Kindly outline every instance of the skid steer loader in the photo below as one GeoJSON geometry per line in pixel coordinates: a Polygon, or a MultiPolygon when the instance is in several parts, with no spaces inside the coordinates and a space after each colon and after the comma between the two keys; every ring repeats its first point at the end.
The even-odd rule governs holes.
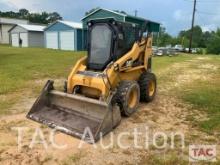
{"type": "Polygon", "coordinates": [[[55,82],[49,80],[46,84],[38,98],[27,115],[27,118],[47,125],[58,130],[73,136],[80,138],[88,142],[96,142],[102,136],[108,133],[119,124],[121,120],[121,116],[130,116],[136,111],[140,101],[148,102],[153,100],[156,93],[156,76],[151,72],[152,38],[151,32],[146,33],[149,28],[149,22],[146,21],[142,27],[136,24],[116,21],[113,19],[100,19],[98,20],[92,20],[88,22],[88,45],[87,43],[88,54],[76,63],[68,77],[68,79],[64,86],[64,92],[55,90],[53,84],[55,82]],[[90,136],[84,134],[85,128],[90,130],[90,136]]]}

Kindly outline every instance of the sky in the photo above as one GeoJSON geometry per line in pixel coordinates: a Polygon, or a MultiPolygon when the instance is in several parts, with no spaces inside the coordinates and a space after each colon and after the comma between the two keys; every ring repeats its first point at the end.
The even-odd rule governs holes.
{"type": "MultiPolygon", "coordinates": [[[[193,5],[193,0],[0,0],[0,11],[17,11],[21,8],[25,8],[32,12],[40,12],[44,11],[51,12],[55,11],[59,13],[65,20],[79,22],[84,16],[85,12],[93,8],[98,7],[114,10],[120,10],[124,11],[129,14],[134,15],[136,9],[138,12],[138,16],[155,21],[159,22],[166,28],[167,32],[174,36],[178,35],[179,31],[191,28],[191,24],[193,5]]],[[[216,30],[217,27],[220,27],[220,0],[197,0],[197,11],[195,20],[195,24],[202,27],[203,31],[207,31],[216,30]]]]}

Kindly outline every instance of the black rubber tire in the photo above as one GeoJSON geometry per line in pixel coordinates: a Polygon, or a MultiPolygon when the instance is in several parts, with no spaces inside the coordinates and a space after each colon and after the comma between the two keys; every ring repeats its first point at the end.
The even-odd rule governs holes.
{"type": "Polygon", "coordinates": [[[140,77],[139,81],[138,81],[140,88],[140,101],[145,102],[151,102],[154,98],[156,94],[157,88],[157,82],[155,74],[148,72],[144,72],[140,77]],[[150,96],[149,91],[149,85],[150,81],[153,81],[155,84],[155,90],[153,94],[153,95],[150,96]]]}
{"type": "Polygon", "coordinates": [[[119,85],[117,89],[117,91],[114,98],[118,105],[119,105],[121,112],[122,115],[128,117],[130,116],[136,111],[140,101],[140,89],[139,84],[135,81],[122,81],[119,85]],[[137,98],[136,102],[135,102],[133,107],[129,107],[129,99],[130,95],[133,90],[136,90],[137,98]]]}

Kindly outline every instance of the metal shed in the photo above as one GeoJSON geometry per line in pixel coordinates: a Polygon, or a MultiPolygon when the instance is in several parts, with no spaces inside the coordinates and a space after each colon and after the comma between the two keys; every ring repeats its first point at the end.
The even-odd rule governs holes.
{"type": "Polygon", "coordinates": [[[44,35],[43,30],[45,27],[46,26],[32,25],[31,25],[20,24],[16,25],[12,28],[9,30],[10,36],[10,42],[12,46],[19,47],[44,47],[44,35]]]}
{"type": "Polygon", "coordinates": [[[98,19],[109,18],[113,18],[118,21],[124,22],[128,22],[137,24],[141,26],[145,23],[147,22],[148,26],[148,31],[157,32],[159,32],[160,28],[160,24],[156,22],[145,19],[138,17],[130,15],[123,13],[110,10],[101,8],[98,8],[98,9],[87,15],[83,18],[82,19],[83,24],[83,28],[86,28],[87,26],[87,22],[91,20],[98,19]]]}
{"type": "Polygon", "coordinates": [[[45,47],[48,48],[54,49],[69,50],[74,50],[76,51],[83,50],[82,41],[82,25],[83,24],[74,22],[66,21],[56,21],[56,22],[48,26],[44,31],[45,43],[45,47]]]}
{"type": "MultiPolygon", "coordinates": [[[[98,8],[98,9],[85,16],[83,19],[82,17],[83,29],[87,30],[87,24],[90,20],[99,19],[109,18],[113,18],[117,21],[126,22],[135,23],[133,24],[138,24],[139,26],[144,28],[146,26],[144,26],[147,22],[147,30],[151,32],[159,32],[160,28],[160,23],[159,23],[145,19],[138,17],[133,16],[128,14],[119,12],[106,9],[100,8],[98,8]]],[[[84,46],[86,42],[86,35],[87,34],[83,33],[84,43],[83,42],[84,46]]]]}
{"type": "Polygon", "coordinates": [[[10,35],[8,31],[16,25],[19,24],[28,24],[28,20],[17,19],[7,18],[0,17],[0,43],[3,44],[9,44],[10,42],[10,35]]]}

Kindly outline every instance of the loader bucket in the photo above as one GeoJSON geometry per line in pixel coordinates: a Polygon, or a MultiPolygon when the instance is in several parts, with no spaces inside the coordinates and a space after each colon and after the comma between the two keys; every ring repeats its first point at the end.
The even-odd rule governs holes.
{"type": "Polygon", "coordinates": [[[105,135],[118,125],[121,119],[120,110],[118,106],[113,107],[111,103],[104,102],[97,100],[77,95],[73,95],[53,90],[53,81],[49,80],[46,84],[38,98],[27,115],[27,118],[31,119],[38,122],[49,126],[50,127],[65,133],[82,139],[90,143],[93,143],[100,139],[100,135],[105,135]],[[83,131],[88,130],[85,132],[83,131]]]}

